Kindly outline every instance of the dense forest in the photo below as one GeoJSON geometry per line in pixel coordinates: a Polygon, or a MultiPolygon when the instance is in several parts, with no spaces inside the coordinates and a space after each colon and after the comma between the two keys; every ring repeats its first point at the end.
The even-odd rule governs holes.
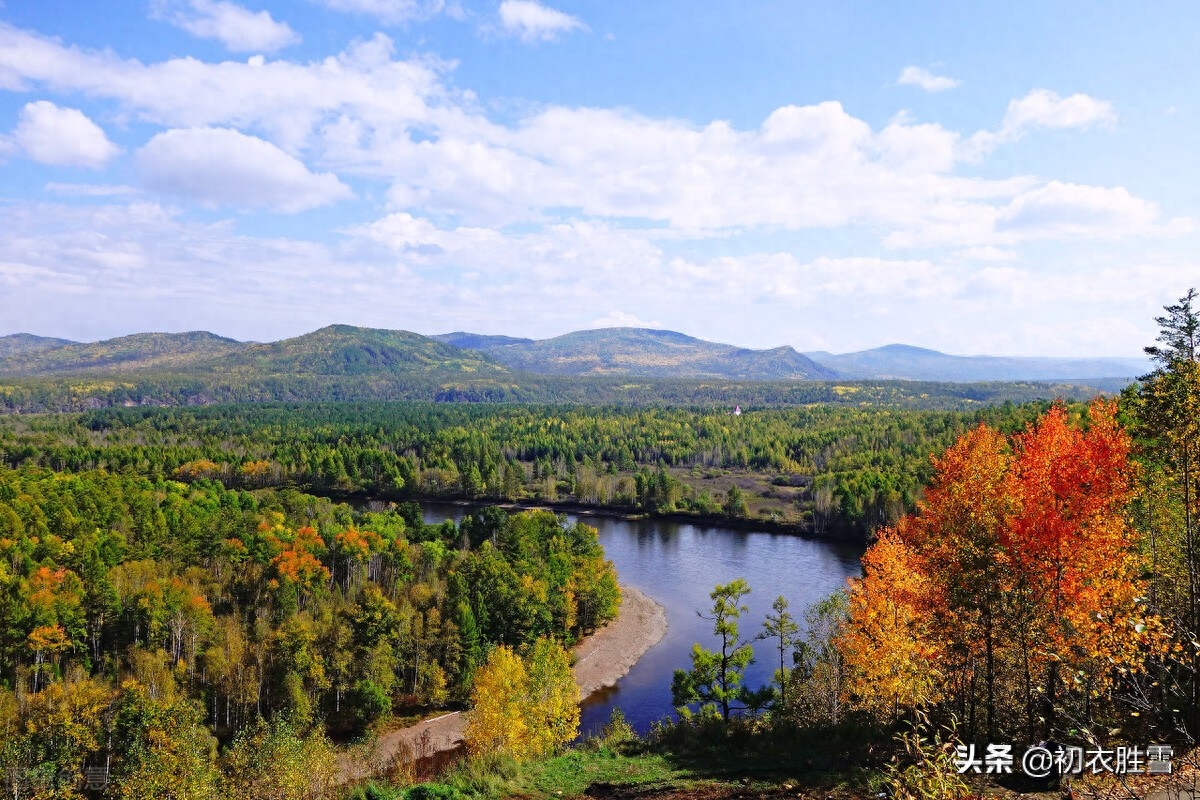
{"type": "Polygon", "coordinates": [[[615,575],[592,530],[540,511],[510,516],[494,508],[466,517],[461,524],[424,525],[414,505],[360,512],[294,490],[232,489],[205,478],[186,483],[97,470],[55,471],[28,465],[15,470],[0,466],[0,693],[0,771],[9,797],[75,797],[89,771],[103,768],[113,797],[245,796],[255,782],[334,782],[333,752],[325,735],[354,736],[379,718],[460,704],[470,696],[473,674],[497,644],[524,650],[548,641],[567,644],[614,615],[620,598],[615,575]],[[231,743],[219,763],[215,758],[218,741],[231,743]],[[290,747],[296,764],[284,766],[290,747]]]}
{"type": "Polygon", "coordinates": [[[906,411],[819,406],[731,414],[692,410],[373,403],[357,404],[238,406],[186,409],[105,409],[74,415],[0,417],[0,457],[12,467],[34,464],[61,471],[130,471],[160,480],[215,479],[232,488],[293,487],[316,493],[348,493],[380,499],[450,497],[480,500],[567,502],[655,513],[683,512],[789,523],[806,532],[863,538],[875,526],[892,522],[912,509],[931,472],[929,458],[981,421],[1010,432],[1025,426],[1046,404],[1004,404],[968,412],[906,411]]]}
{"type": "Polygon", "coordinates": [[[0,413],[72,412],[108,407],[141,406],[198,406],[238,403],[382,401],[457,403],[605,404],[639,406],[735,406],[781,407],[819,404],[910,409],[967,409],[1009,401],[1020,403],[1059,397],[1085,400],[1100,391],[1119,391],[1123,381],[1049,382],[1030,381],[962,383],[892,381],[752,381],[609,377],[564,377],[518,374],[496,378],[455,371],[436,370],[415,375],[240,374],[216,376],[164,372],[147,374],[94,373],[73,377],[6,377],[0,380],[0,413]]]}

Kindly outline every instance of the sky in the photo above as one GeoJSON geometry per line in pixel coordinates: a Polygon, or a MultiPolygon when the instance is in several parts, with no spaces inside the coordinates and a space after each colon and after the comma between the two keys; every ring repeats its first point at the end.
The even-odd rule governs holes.
{"type": "Polygon", "coordinates": [[[1200,5],[1184,2],[880,2],[784,0],[291,0],[0,0],[0,335],[21,332],[89,341],[141,331],[206,330],[244,340],[272,341],[336,323],[434,333],[460,330],[542,338],[584,328],[623,326],[665,328],[741,346],[844,352],[898,342],[964,354],[1136,356],[1156,337],[1155,315],[1200,282],[1200,60],[1195,54],[1200,5]]]}

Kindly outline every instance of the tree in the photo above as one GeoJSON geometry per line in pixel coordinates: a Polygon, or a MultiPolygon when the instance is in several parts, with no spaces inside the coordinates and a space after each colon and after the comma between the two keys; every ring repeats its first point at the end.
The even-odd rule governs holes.
{"type": "Polygon", "coordinates": [[[574,679],[567,653],[557,641],[542,637],[532,648],[527,661],[528,683],[528,695],[525,714],[534,752],[540,756],[548,754],[573,740],[577,734],[580,722],[580,690],[574,679]]]}
{"type": "Polygon", "coordinates": [[[753,650],[750,643],[740,638],[738,619],[749,609],[740,602],[751,590],[744,579],[739,578],[726,585],[718,584],[710,595],[713,602],[711,616],[698,612],[700,616],[713,621],[715,634],[721,641],[720,652],[710,651],[695,643],[691,654],[692,669],[688,671],[676,669],[672,683],[673,704],[682,710],[698,703],[702,712],[719,710],[723,720],[728,721],[736,702],[744,700],[746,693],[741,683],[745,669],[753,660],[753,650]]]}
{"type": "Polygon", "coordinates": [[[791,674],[789,683],[794,684],[795,691],[791,693],[791,702],[784,705],[786,710],[806,722],[837,724],[841,721],[845,670],[841,652],[837,645],[846,623],[848,612],[848,598],[845,591],[838,591],[808,607],[805,613],[806,632],[795,653],[796,667],[791,674]]]}
{"type": "MultiPolygon", "coordinates": [[[[1166,314],[1155,319],[1159,326],[1158,345],[1144,348],[1157,367],[1142,378],[1140,387],[1132,397],[1136,429],[1149,462],[1145,471],[1146,502],[1145,515],[1149,530],[1155,596],[1164,612],[1174,617],[1178,625],[1194,639],[1200,636],[1200,544],[1197,540],[1197,519],[1200,514],[1200,312],[1196,310],[1197,291],[1191,288],[1176,304],[1165,306],[1166,314]]],[[[1186,689],[1192,734],[1200,724],[1200,655],[1192,648],[1186,689]]]]}
{"type": "Polygon", "coordinates": [[[787,688],[791,671],[786,668],[785,654],[795,646],[799,627],[793,616],[789,613],[787,600],[781,595],[776,598],[772,606],[775,615],[768,615],[764,621],[763,630],[755,639],[775,639],[779,658],[779,668],[775,675],[775,682],[779,688],[779,706],[787,706],[787,688]]]}
{"type": "Polygon", "coordinates": [[[316,800],[337,796],[337,753],[323,733],[313,733],[303,736],[286,721],[279,718],[268,722],[260,718],[255,724],[239,733],[222,759],[223,773],[223,796],[230,798],[261,798],[265,800],[316,800]]]}
{"type": "Polygon", "coordinates": [[[572,675],[567,654],[557,642],[542,637],[532,646],[528,660],[523,660],[505,645],[494,648],[484,666],[477,670],[472,694],[473,708],[468,715],[465,737],[472,755],[506,754],[519,761],[545,756],[577,736],[579,721],[579,690],[572,675]]]}
{"type": "Polygon", "coordinates": [[[745,518],[748,514],[748,508],[743,493],[739,487],[735,484],[727,491],[723,509],[726,515],[732,518],[745,518]]]}
{"type": "Polygon", "coordinates": [[[472,709],[467,718],[465,737],[470,754],[477,756],[507,754],[518,760],[526,759],[532,752],[531,736],[525,718],[526,701],[529,691],[529,679],[524,663],[508,646],[500,646],[492,649],[484,666],[477,670],[472,695],[472,709]]]}
{"type": "Polygon", "coordinates": [[[216,741],[202,726],[200,712],[191,702],[181,698],[154,699],[146,687],[130,680],[122,688],[115,715],[112,747],[118,758],[113,771],[111,794],[121,800],[207,800],[214,795],[218,777],[215,767],[216,741]]]}
{"type": "Polygon", "coordinates": [[[851,585],[849,621],[838,642],[851,676],[850,692],[855,704],[886,716],[940,702],[963,722],[969,736],[1012,737],[1023,722],[1025,736],[1059,736],[1060,710],[1071,704],[1072,725],[1088,724],[1097,702],[1119,678],[1142,671],[1147,658],[1164,652],[1162,626],[1145,611],[1139,541],[1124,512],[1133,495],[1130,437],[1117,425],[1115,405],[1099,399],[1090,405],[1085,424],[1071,424],[1066,407],[1056,405],[1011,441],[983,425],[965,435],[935,462],[936,476],[917,514],[882,532],[864,557],[864,577],[851,585]]]}

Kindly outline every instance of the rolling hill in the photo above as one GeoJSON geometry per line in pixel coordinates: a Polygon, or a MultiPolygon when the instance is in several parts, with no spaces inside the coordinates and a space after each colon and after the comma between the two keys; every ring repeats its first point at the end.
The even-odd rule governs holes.
{"type": "MultiPolygon", "coordinates": [[[[233,353],[249,345],[235,340],[200,331],[183,333],[142,333],[91,343],[80,343],[38,338],[37,346],[18,348],[9,354],[0,356],[0,375],[44,375],[58,373],[79,373],[97,370],[121,372],[186,367],[233,353]]],[[[5,337],[1,342],[17,337],[5,337]]]]}
{"type": "Polygon", "coordinates": [[[537,374],[563,376],[625,376],[667,378],[719,378],[737,380],[811,380],[834,379],[839,375],[787,346],[766,350],[754,350],[705,341],[672,331],[635,328],[608,328],[574,332],[550,339],[502,341],[508,337],[491,337],[460,333],[443,335],[440,339],[455,342],[458,346],[481,351],[496,361],[513,369],[537,374]]]}
{"type": "MultiPolygon", "coordinates": [[[[79,343],[21,335],[0,338],[0,413],[75,411],[109,406],[204,405],[219,403],[396,400],[410,401],[652,405],[771,406],[823,403],[915,408],[961,408],[1000,402],[1064,397],[1083,398],[1122,388],[1124,381],[1026,381],[957,383],[844,378],[788,347],[754,350],[708,342],[674,332],[628,328],[588,331],[537,341],[457,333],[435,338],[404,331],[333,325],[304,335],[269,343],[240,342],[205,332],[137,334],[99,342],[79,343]],[[480,350],[456,347],[453,342],[476,345],[480,350]]],[[[922,359],[956,359],[927,351],[922,359]]]]}
{"type": "Polygon", "coordinates": [[[26,333],[18,333],[0,337],[0,359],[31,353],[48,350],[76,343],[70,340],[38,336],[26,333]]]}

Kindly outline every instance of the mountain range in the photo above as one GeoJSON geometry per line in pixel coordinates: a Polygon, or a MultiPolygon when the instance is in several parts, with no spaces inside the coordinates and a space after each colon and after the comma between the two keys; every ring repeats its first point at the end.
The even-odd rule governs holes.
{"type": "Polygon", "coordinates": [[[499,376],[511,372],[564,377],[603,376],[751,381],[839,380],[900,380],[950,382],[1133,379],[1150,369],[1145,359],[961,356],[896,343],[855,353],[799,352],[788,346],[757,350],[701,340],[675,331],[634,328],[610,328],[575,332],[543,340],[458,332],[429,337],[405,331],[334,325],[300,336],[271,343],[241,342],[206,332],[135,334],[88,344],[21,333],[0,338],[0,375],[25,377],[78,374],[118,374],[179,372],[236,375],[390,375],[437,372],[499,376]]]}

